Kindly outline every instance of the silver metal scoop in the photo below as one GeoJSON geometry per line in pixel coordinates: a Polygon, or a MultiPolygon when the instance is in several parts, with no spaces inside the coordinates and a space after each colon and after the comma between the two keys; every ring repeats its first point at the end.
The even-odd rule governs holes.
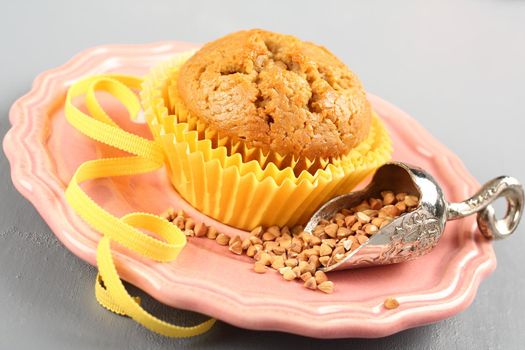
{"type": "Polygon", "coordinates": [[[324,272],[360,267],[397,263],[413,259],[429,252],[438,243],[448,220],[455,220],[477,213],[477,223],[482,234],[489,239],[502,239],[512,234],[518,225],[523,211],[524,199],[523,187],[515,178],[507,176],[498,177],[488,182],[471,198],[459,203],[450,203],[445,200],[442,190],[431,175],[419,168],[399,162],[392,162],[384,165],[377,170],[371,182],[365,189],[336,197],[324,204],[312,217],[306,226],[304,231],[311,234],[321,219],[329,219],[342,209],[355,207],[365,199],[373,198],[381,198],[381,191],[389,190],[397,193],[402,192],[420,197],[420,202],[416,209],[400,216],[371,236],[369,240],[345,256],[341,261],[323,268],[324,272]],[[502,219],[496,219],[494,208],[489,204],[503,196],[507,202],[507,212],[502,219]]]}

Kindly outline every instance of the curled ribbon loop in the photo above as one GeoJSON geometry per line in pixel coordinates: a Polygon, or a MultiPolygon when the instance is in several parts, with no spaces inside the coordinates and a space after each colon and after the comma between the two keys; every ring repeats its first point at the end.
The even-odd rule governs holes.
{"type": "Polygon", "coordinates": [[[140,101],[134,91],[140,89],[142,79],[130,76],[109,74],[88,77],[77,82],[69,88],[65,103],[65,115],[69,123],[85,135],[95,140],[131,154],[125,157],[100,159],[88,161],[80,165],[71,179],[65,193],[66,200],[82,219],[103,235],[99,242],[97,250],[97,263],[99,271],[95,285],[95,293],[97,300],[102,306],[115,313],[128,316],[154,332],[171,337],[190,337],[204,333],[212,327],[216,320],[212,319],[192,327],[184,327],[170,324],[151,315],[140,306],[140,300],[129,295],[120,279],[112,257],[111,242],[115,241],[124,247],[141,255],[159,262],[174,261],[186,243],[186,237],[180,229],[159,216],[145,213],[132,213],[120,218],[109,213],[97,204],[80,186],[82,182],[100,178],[147,173],[163,167],[165,159],[162,149],[157,143],[121,129],[106,112],[96,97],[97,90],[108,93],[117,99],[127,110],[130,118],[135,118],[141,109],[140,101]],[[73,99],[84,95],[88,115],[74,105],[73,99]],[[139,230],[144,229],[154,233],[162,239],[155,238],[139,230]]]}

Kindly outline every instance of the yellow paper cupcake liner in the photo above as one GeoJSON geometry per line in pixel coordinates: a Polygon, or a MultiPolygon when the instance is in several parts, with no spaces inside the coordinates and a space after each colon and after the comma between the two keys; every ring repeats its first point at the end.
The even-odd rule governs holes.
{"type": "Polygon", "coordinates": [[[349,191],[389,158],[389,150],[380,139],[386,136],[386,131],[378,119],[374,119],[375,136],[370,151],[361,161],[356,163],[349,176],[341,168],[331,165],[330,176],[321,176],[312,182],[305,179],[295,184],[289,177],[277,182],[272,176],[262,177],[255,170],[242,175],[237,165],[223,165],[227,161],[217,153],[217,158],[205,159],[203,151],[191,151],[188,143],[174,141],[173,137],[161,137],[161,143],[168,156],[168,168],[171,181],[181,196],[196,208],[205,214],[229,225],[249,230],[258,225],[294,225],[306,222],[315,209],[331,197],[349,191]]]}
{"type": "Polygon", "coordinates": [[[271,155],[260,154],[247,159],[247,148],[233,143],[227,138],[221,137],[198,122],[191,122],[186,114],[169,113],[173,108],[169,101],[169,85],[173,66],[180,66],[192,53],[185,53],[153,69],[145,80],[141,96],[147,121],[156,140],[160,142],[165,151],[170,179],[179,194],[201,212],[226,224],[244,229],[250,229],[259,225],[292,225],[305,223],[318,206],[333,196],[349,191],[379,166],[390,159],[391,147],[388,133],[379,119],[374,116],[368,138],[344,156],[327,163],[312,174],[305,169],[296,175],[292,166],[279,169],[279,159],[274,161],[271,155]]]}

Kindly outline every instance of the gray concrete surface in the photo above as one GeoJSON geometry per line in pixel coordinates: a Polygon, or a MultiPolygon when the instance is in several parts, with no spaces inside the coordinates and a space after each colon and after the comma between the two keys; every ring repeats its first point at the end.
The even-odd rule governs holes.
{"type": "MultiPolygon", "coordinates": [[[[525,180],[524,152],[525,84],[525,2],[516,0],[366,1],[289,1],[259,2],[237,1],[84,1],[2,1],[0,29],[0,136],[8,130],[7,116],[10,105],[30,88],[32,79],[41,71],[60,65],[80,50],[100,44],[117,43],[140,43],[169,39],[204,42],[240,28],[261,27],[292,34],[323,44],[331,49],[359,74],[368,90],[396,104],[411,114],[462,158],[471,172],[482,182],[503,172],[525,180]]],[[[495,273],[482,284],[477,297],[468,310],[452,318],[433,325],[405,331],[383,339],[321,341],[282,333],[248,331],[220,323],[207,334],[190,340],[172,340],[150,333],[128,319],[111,314],[98,306],[93,295],[95,269],[72,255],[59,243],[31,205],[13,189],[5,156],[0,154],[0,348],[82,349],[101,348],[109,349],[228,348],[262,348],[465,349],[523,349],[525,345],[525,272],[525,223],[511,240],[495,243],[499,266],[495,273]]],[[[189,323],[200,317],[187,312],[174,311],[155,305],[156,312],[189,323]]]]}

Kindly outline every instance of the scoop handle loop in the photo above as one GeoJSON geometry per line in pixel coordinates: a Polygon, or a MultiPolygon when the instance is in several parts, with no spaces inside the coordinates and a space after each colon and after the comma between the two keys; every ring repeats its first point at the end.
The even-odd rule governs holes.
{"type": "Polygon", "coordinates": [[[508,176],[501,176],[486,182],[476,194],[466,200],[461,202],[448,204],[447,220],[456,220],[477,213],[477,223],[482,234],[489,239],[502,239],[511,235],[515,230],[519,223],[523,212],[524,200],[524,192],[522,184],[515,178],[508,176]],[[505,198],[507,202],[507,210],[505,216],[500,219],[496,218],[494,206],[490,205],[499,198],[505,198]]]}

